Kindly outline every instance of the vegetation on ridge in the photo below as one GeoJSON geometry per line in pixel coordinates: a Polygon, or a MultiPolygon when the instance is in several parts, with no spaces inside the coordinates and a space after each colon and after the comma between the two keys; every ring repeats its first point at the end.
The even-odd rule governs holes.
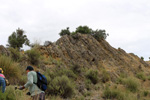
{"type": "Polygon", "coordinates": [[[145,62],[136,56],[132,54],[128,54],[124,51],[120,49],[118,50],[113,48],[104,40],[108,36],[104,30],[97,30],[93,31],[92,29],[87,26],[80,26],[73,32],[69,32],[69,27],[61,31],[60,36],[67,35],[54,44],[46,46],[37,45],[26,51],[20,51],[21,46],[17,47],[11,45],[7,50],[9,51],[9,55],[3,54],[5,53],[0,54],[0,66],[4,69],[4,74],[9,81],[11,85],[7,87],[5,94],[0,93],[0,99],[5,100],[16,100],[20,99],[25,100],[29,99],[30,97],[24,94],[28,91],[23,91],[15,90],[13,86],[18,86],[23,85],[27,82],[25,70],[26,66],[29,65],[33,66],[34,68],[42,73],[47,77],[48,83],[48,88],[46,91],[46,98],[51,100],[85,100],[85,99],[89,100],[93,99],[98,100],[107,100],[105,99],[112,100],[150,100],[150,85],[149,87],[150,79],[150,72],[149,65],[145,62]],[[76,37],[80,36],[77,41],[72,37],[76,34],[76,37]],[[64,38],[67,37],[68,41],[64,38]],[[102,38],[98,37],[102,35],[102,38]],[[95,38],[91,38],[92,35],[95,38]],[[67,43],[71,41],[73,43],[67,43]],[[97,40],[100,41],[102,42],[97,42],[97,40]],[[82,33],[78,35],[77,33],[82,33]],[[87,40],[92,39],[94,40],[87,40]],[[96,51],[101,50],[98,52],[96,51]]]}
{"type": "Polygon", "coordinates": [[[70,32],[69,27],[65,28],[67,29],[62,29],[60,33],[59,34],[60,36],[67,35],[74,35],[78,33],[84,34],[88,34],[92,36],[97,40],[100,41],[107,38],[107,36],[109,36],[109,34],[107,34],[105,30],[101,30],[101,29],[94,30],[90,28],[87,26],[80,26],[76,28],[75,32],[70,32]]]}

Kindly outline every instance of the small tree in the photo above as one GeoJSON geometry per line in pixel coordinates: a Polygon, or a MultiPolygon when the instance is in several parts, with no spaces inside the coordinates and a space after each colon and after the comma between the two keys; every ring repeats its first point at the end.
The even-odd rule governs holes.
{"type": "Polygon", "coordinates": [[[8,41],[8,45],[9,47],[18,48],[19,49],[23,47],[23,43],[24,44],[29,46],[29,41],[26,35],[24,35],[24,30],[23,30],[19,28],[15,31],[17,32],[14,32],[9,36],[8,41]]]}
{"type": "Polygon", "coordinates": [[[92,36],[93,34],[93,37],[99,41],[106,39],[109,34],[108,33],[107,35],[105,30],[95,30],[97,31],[93,31],[92,36]]]}
{"type": "Polygon", "coordinates": [[[69,31],[69,27],[67,27],[67,29],[60,30],[62,31],[58,34],[61,36],[66,35],[74,35],[78,33],[84,34],[88,34],[93,36],[95,39],[99,41],[104,40],[108,37],[106,36],[109,36],[109,34],[107,34],[105,30],[97,29],[98,30],[93,30],[87,26],[81,26],[77,27],[75,31],[71,32],[69,31]]]}
{"type": "Polygon", "coordinates": [[[141,58],[144,62],[144,57],[142,57],[141,58]]]}
{"type": "Polygon", "coordinates": [[[66,35],[70,35],[71,34],[69,30],[69,27],[65,28],[67,29],[62,29],[60,33],[58,34],[61,36],[66,35]]]}
{"type": "Polygon", "coordinates": [[[78,27],[77,27],[75,32],[77,33],[86,34],[91,34],[92,33],[92,29],[87,26],[80,26],[78,27]]]}

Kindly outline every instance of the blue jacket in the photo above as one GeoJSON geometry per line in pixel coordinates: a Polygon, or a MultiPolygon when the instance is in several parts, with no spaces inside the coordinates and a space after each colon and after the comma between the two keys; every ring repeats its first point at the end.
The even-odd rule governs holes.
{"type": "Polygon", "coordinates": [[[2,88],[2,93],[6,92],[5,91],[6,83],[5,84],[5,79],[2,77],[0,77],[0,87],[2,87],[1,90],[2,88]]]}

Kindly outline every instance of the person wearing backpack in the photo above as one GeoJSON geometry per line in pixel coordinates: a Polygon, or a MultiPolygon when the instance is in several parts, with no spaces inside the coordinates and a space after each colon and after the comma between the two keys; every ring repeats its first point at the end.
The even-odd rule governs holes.
{"type": "Polygon", "coordinates": [[[37,83],[38,78],[37,80],[37,74],[34,70],[32,66],[27,66],[26,70],[27,74],[27,79],[28,79],[27,83],[23,86],[22,86],[18,89],[23,90],[25,88],[29,88],[29,92],[28,95],[30,93],[32,98],[34,99],[32,100],[45,100],[45,92],[40,89],[35,83],[37,83]]]}
{"type": "Polygon", "coordinates": [[[5,80],[5,76],[3,75],[3,71],[1,67],[0,69],[0,88],[2,89],[2,93],[6,92],[5,91],[6,85],[5,80]]]}

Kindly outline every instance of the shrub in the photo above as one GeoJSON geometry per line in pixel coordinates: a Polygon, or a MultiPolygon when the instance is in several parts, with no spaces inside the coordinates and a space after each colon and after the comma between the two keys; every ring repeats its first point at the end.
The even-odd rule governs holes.
{"type": "Polygon", "coordinates": [[[149,76],[148,74],[147,79],[150,80],[150,75],[149,76]]]}
{"type": "Polygon", "coordinates": [[[86,73],[86,77],[91,80],[92,83],[94,84],[98,83],[99,80],[98,75],[98,71],[97,70],[89,69],[86,73]]]}
{"type": "Polygon", "coordinates": [[[73,71],[69,69],[59,68],[56,67],[55,69],[51,70],[47,69],[47,70],[46,74],[52,78],[53,79],[58,76],[60,76],[64,75],[71,79],[75,80],[77,78],[76,73],[75,75],[73,71]]]}
{"type": "Polygon", "coordinates": [[[92,29],[87,26],[80,26],[78,27],[77,27],[75,32],[77,33],[86,34],[91,34],[92,33],[92,29]]]}
{"type": "Polygon", "coordinates": [[[144,89],[143,94],[146,98],[147,95],[148,97],[149,91],[145,90],[144,89]]]}
{"type": "Polygon", "coordinates": [[[45,76],[47,77],[48,85],[48,91],[47,89],[48,94],[58,96],[64,97],[62,98],[71,97],[74,93],[74,84],[71,82],[76,79],[76,75],[74,74],[72,70],[61,68],[55,67],[54,69],[50,70],[51,69],[46,69],[45,76]]]}
{"type": "Polygon", "coordinates": [[[142,72],[139,73],[138,74],[137,72],[136,77],[144,81],[146,81],[146,77],[144,73],[142,72]]]}
{"type": "Polygon", "coordinates": [[[120,78],[127,78],[128,74],[129,73],[121,72],[120,74],[120,78]]]}
{"type": "Polygon", "coordinates": [[[144,61],[144,57],[140,57],[142,58],[140,59],[144,61]]]}
{"type": "Polygon", "coordinates": [[[104,84],[105,83],[110,80],[110,76],[108,72],[107,71],[103,69],[102,72],[101,76],[101,80],[104,84]]]}
{"type": "Polygon", "coordinates": [[[70,35],[72,33],[69,31],[69,27],[65,28],[67,29],[60,30],[62,31],[58,34],[61,36],[66,35],[70,35]]]}
{"type": "Polygon", "coordinates": [[[107,32],[105,30],[101,30],[97,29],[98,30],[93,30],[87,26],[85,25],[86,26],[81,26],[77,27],[75,31],[71,32],[69,31],[69,27],[65,28],[67,29],[60,30],[62,31],[58,34],[61,36],[66,35],[72,35],[72,36],[78,33],[84,34],[88,34],[92,36],[97,40],[99,41],[103,40],[107,38],[107,36],[108,36],[110,35],[105,33],[107,32]]]}
{"type": "Polygon", "coordinates": [[[10,53],[11,51],[11,56],[14,61],[18,61],[20,59],[21,55],[18,49],[16,48],[17,49],[13,48],[9,48],[10,53]]]}
{"type": "Polygon", "coordinates": [[[136,79],[132,77],[128,77],[130,78],[125,79],[123,83],[127,88],[128,89],[132,92],[134,92],[138,91],[139,85],[139,81],[136,79]]]}
{"type": "Polygon", "coordinates": [[[52,95],[59,95],[63,97],[64,98],[71,97],[74,93],[74,84],[72,83],[71,82],[67,76],[63,75],[64,76],[59,76],[54,78],[51,82],[52,83],[48,85],[48,93],[52,95]]]}
{"type": "Polygon", "coordinates": [[[123,78],[119,77],[118,79],[117,77],[116,84],[122,84],[123,82],[123,78]]]}
{"type": "Polygon", "coordinates": [[[83,93],[84,97],[92,96],[91,95],[91,93],[92,92],[88,91],[83,93]]]}
{"type": "Polygon", "coordinates": [[[26,51],[27,57],[28,55],[28,60],[29,60],[31,64],[36,65],[39,63],[40,53],[37,49],[33,48],[30,50],[26,51]]]}
{"type": "Polygon", "coordinates": [[[95,39],[99,41],[103,40],[107,38],[108,34],[104,33],[107,31],[103,30],[97,30],[92,32],[94,33],[92,34],[95,39]]]}
{"type": "Polygon", "coordinates": [[[125,100],[125,98],[122,92],[123,91],[117,90],[119,89],[114,89],[106,88],[103,93],[103,97],[107,99],[114,99],[121,100],[125,100]]]}
{"type": "Polygon", "coordinates": [[[81,66],[77,64],[73,64],[71,67],[71,70],[76,74],[80,74],[81,72],[81,66]]]}
{"type": "Polygon", "coordinates": [[[55,73],[57,73],[57,76],[62,76],[63,75],[68,76],[66,77],[73,79],[74,81],[77,77],[72,70],[61,68],[63,69],[58,70],[60,71],[55,70],[55,73]]]}
{"type": "Polygon", "coordinates": [[[9,82],[11,83],[15,83],[19,78],[20,80],[21,74],[21,70],[19,66],[16,62],[12,61],[12,59],[8,57],[4,56],[0,56],[0,68],[1,66],[4,72],[4,76],[5,75],[8,80],[9,78],[9,82]]]}
{"type": "Polygon", "coordinates": [[[19,90],[15,90],[13,86],[8,86],[6,91],[5,92],[5,93],[0,92],[0,100],[20,100],[21,97],[21,100],[29,100],[29,97],[25,96],[25,94],[21,93],[23,92],[19,90]]]}

